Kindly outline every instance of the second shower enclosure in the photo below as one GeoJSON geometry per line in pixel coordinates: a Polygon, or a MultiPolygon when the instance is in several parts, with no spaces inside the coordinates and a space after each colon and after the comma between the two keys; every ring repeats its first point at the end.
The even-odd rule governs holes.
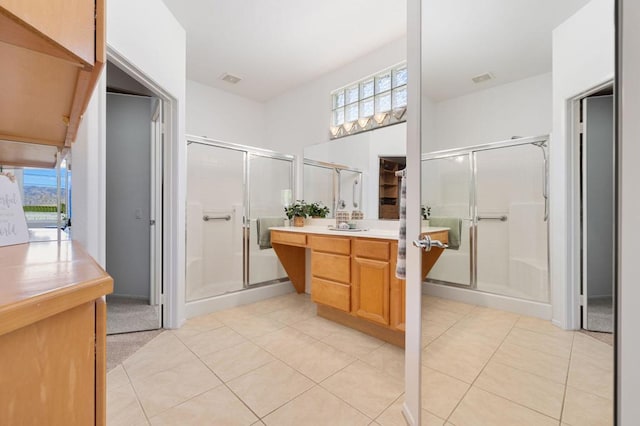
{"type": "Polygon", "coordinates": [[[205,299],[259,285],[278,282],[286,280],[286,274],[272,249],[262,249],[258,246],[257,219],[264,217],[284,217],[283,206],[289,202],[293,191],[294,156],[196,137],[188,137],[187,224],[187,259],[186,296],[187,302],[205,299]]]}

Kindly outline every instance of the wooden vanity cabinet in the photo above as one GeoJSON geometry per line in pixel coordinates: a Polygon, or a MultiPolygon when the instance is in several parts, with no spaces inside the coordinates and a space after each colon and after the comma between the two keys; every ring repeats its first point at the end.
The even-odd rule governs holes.
{"type": "Polygon", "coordinates": [[[352,312],[357,316],[382,325],[388,326],[390,322],[390,245],[389,241],[354,238],[353,243],[352,269],[353,273],[352,290],[352,312]]]}
{"type": "Polygon", "coordinates": [[[54,167],[56,163],[56,152],[67,150],[75,139],[80,122],[89,102],[106,59],[105,36],[105,0],[0,0],[0,94],[0,164],[17,166],[54,167]]]}
{"type": "Polygon", "coordinates": [[[311,295],[314,302],[323,304],[347,312],[351,311],[351,265],[350,261],[351,247],[351,242],[350,238],[309,235],[309,244],[312,250],[311,263],[311,295]]]}

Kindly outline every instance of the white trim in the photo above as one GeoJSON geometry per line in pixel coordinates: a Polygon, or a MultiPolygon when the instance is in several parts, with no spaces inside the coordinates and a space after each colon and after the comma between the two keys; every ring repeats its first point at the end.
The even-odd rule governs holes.
{"type": "MultiPolygon", "coordinates": [[[[163,215],[164,220],[163,233],[163,294],[165,295],[163,311],[164,328],[179,328],[183,323],[184,297],[184,220],[183,208],[184,204],[184,194],[181,190],[181,180],[180,171],[185,169],[179,160],[185,158],[179,154],[185,147],[179,133],[178,100],[146,74],[138,69],[113,47],[107,45],[107,59],[137,81],[150,89],[159,98],[165,103],[165,143],[164,156],[163,215]]],[[[106,220],[103,213],[101,220],[103,227],[106,220]]],[[[106,157],[102,151],[101,155],[104,163],[106,157]]],[[[106,170],[100,173],[104,180],[106,170]]],[[[106,244],[100,244],[104,248],[106,244]]],[[[106,187],[104,191],[106,198],[106,187]]]]}
{"type": "Polygon", "coordinates": [[[293,287],[290,281],[287,281],[255,288],[243,289],[239,291],[201,300],[186,303],[186,318],[192,318],[198,316],[257,302],[269,298],[288,294],[294,291],[293,287]]]}
{"type": "Polygon", "coordinates": [[[469,289],[434,283],[427,282],[423,284],[423,293],[434,296],[485,307],[507,311],[523,315],[535,317],[546,320],[551,320],[552,316],[552,308],[551,304],[521,299],[495,294],[483,292],[473,289],[469,289]]]}

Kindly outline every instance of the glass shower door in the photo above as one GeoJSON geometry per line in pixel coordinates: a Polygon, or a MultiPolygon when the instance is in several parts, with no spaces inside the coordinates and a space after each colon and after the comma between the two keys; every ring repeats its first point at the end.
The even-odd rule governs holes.
{"type": "Polygon", "coordinates": [[[471,216],[471,210],[470,205],[472,185],[470,161],[469,153],[442,157],[422,161],[422,195],[421,202],[426,214],[429,209],[431,218],[429,226],[438,226],[438,218],[462,218],[462,225],[460,239],[460,245],[458,249],[448,249],[444,251],[426,278],[430,281],[450,283],[467,286],[472,286],[472,242],[470,234],[471,216]]]}
{"type": "Polygon", "coordinates": [[[242,289],[244,285],[243,272],[243,238],[245,153],[241,151],[197,143],[190,143],[188,147],[187,170],[188,185],[187,190],[186,293],[186,301],[193,301],[207,298],[242,289]]]}
{"type": "Polygon", "coordinates": [[[247,285],[253,285],[287,279],[287,275],[272,248],[260,249],[258,242],[257,221],[261,218],[285,218],[284,207],[290,200],[293,189],[293,160],[260,155],[249,153],[248,182],[249,201],[248,206],[248,217],[245,240],[245,249],[248,255],[246,265],[248,280],[247,285]]]}
{"type": "Polygon", "coordinates": [[[549,290],[547,266],[547,223],[545,219],[544,179],[545,173],[544,154],[543,147],[532,144],[528,144],[475,152],[476,184],[476,218],[477,288],[483,291],[543,302],[549,302],[549,290]]]}

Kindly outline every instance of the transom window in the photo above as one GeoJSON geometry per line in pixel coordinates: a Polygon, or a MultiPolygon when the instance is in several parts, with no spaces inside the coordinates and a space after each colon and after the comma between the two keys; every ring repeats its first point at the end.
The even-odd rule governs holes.
{"type": "Polygon", "coordinates": [[[406,121],[407,91],[407,70],[406,61],[393,67],[384,70],[363,79],[331,92],[332,106],[330,137],[334,139],[356,133],[406,121]]]}

